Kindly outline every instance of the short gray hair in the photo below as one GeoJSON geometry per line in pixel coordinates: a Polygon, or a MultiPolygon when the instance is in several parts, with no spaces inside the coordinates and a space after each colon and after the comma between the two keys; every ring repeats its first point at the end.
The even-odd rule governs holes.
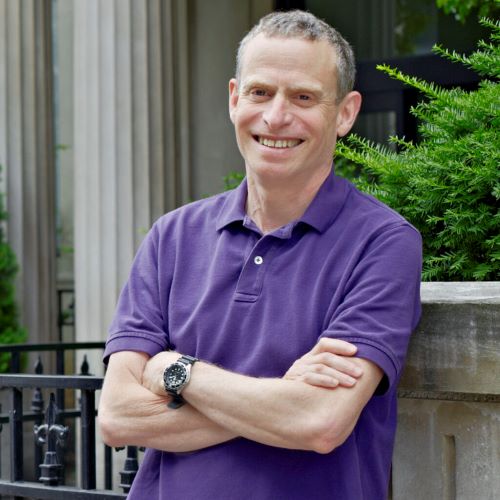
{"type": "Polygon", "coordinates": [[[337,86],[338,98],[341,99],[353,89],[356,71],[354,54],[351,47],[338,31],[322,20],[310,13],[298,10],[283,12],[273,12],[263,17],[248,33],[240,42],[237,53],[236,66],[236,78],[239,82],[241,74],[242,62],[245,48],[250,41],[260,34],[270,37],[296,38],[313,41],[325,40],[334,48],[337,58],[337,86]]]}

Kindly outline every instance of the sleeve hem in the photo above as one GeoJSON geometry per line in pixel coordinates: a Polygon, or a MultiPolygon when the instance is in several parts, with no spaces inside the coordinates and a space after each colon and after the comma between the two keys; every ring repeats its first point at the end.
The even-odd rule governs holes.
{"type": "Polygon", "coordinates": [[[151,357],[166,349],[164,345],[151,338],[151,336],[141,332],[120,332],[112,334],[106,343],[105,349],[103,355],[103,361],[106,365],[111,354],[122,351],[130,351],[143,352],[151,356],[151,357]]]}

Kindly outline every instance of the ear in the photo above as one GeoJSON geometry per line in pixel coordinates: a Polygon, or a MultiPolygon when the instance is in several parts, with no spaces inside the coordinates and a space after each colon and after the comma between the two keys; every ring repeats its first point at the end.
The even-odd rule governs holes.
{"type": "Polygon", "coordinates": [[[356,119],[360,109],[362,100],[361,94],[356,91],[352,91],[344,97],[339,106],[337,117],[337,136],[340,137],[345,136],[351,129],[356,119]]]}
{"type": "Polygon", "coordinates": [[[234,116],[237,104],[239,98],[238,89],[238,83],[236,79],[232,78],[229,82],[229,113],[231,121],[234,123],[234,116]]]}

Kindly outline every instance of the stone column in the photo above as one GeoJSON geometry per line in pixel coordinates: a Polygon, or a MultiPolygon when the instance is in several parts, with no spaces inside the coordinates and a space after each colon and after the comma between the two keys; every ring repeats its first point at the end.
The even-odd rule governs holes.
{"type": "MultiPolygon", "coordinates": [[[[163,213],[190,199],[188,108],[187,94],[184,90],[187,73],[187,33],[186,1],[140,0],[102,1],[94,0],[76,0],[74,8],[74,92],[75,96],[74,145],[76,337],[78,341],[103,340],[112,317],[119,292],[127,277],[134,254],[153,221],[163,213]]],[[[92,370],[97,374],[100,362],[92,362],[92,370]]]]}
{"type": "Polygon", "coordinates": [[[8,238],[16,254],[20,268],[17,283],[17,292],[21,313],[22,324],[27,328],[29,342],[44,342],[57,340],[56,316],[57,308],[55,279],[54,147],[52,133],[52,68],[51,59],[50,0],[0,0],[0,156],[2,187],[7,191],[8,229],[8,238]]]}
{"type": "Polygon", "coordinates": [[[237,6],[227,0],[216,0],[208,7],[199,0],[76,0],[74,6],[74,71],[75,253],[76,340],[103,340],[115,308],[118,293],[127,277],[132,259],[145,233],[156,218],[167,211],[221,188],[223,173],[235,168],[239,157],[228,115],[227,82],[232,73],[237,42],[260,15],[272,9],[270,0],[248,0],[237,6]],[[227,37],[219,35],[227,28],[228,15],[234,25],[227,37]]]}
{"type": "MultiPolygon", "coordinates": [[[[128,275],[133,257],[141,241],[155,219],[191,198],[189,160],[188,94],[185,90],[187,77],[187,2],[179,0],[75,0],[74,5],[74,235],[75,258],[74,263],[76,310],[76,341],[104,341],[115,308],[118,295],[128,275]]],[[[88,357],[92,374],[101,375],[103,367],[100,354],[94,354],[88,357]]],[[[114,466],[114,480],[121,469],[123,456],[118,456],[114,466]]],[[[102,478],[98,477],[98,486],[102,487],[102,478]]]]}

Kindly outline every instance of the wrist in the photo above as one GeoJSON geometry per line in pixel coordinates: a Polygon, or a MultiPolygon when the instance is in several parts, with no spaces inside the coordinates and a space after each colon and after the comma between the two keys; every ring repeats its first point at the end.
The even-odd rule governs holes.
{"type": "Polygon", "coordinates": [[[165,368],[163,374],[163,380],[164,390],[172,399],[168,406],[173,409],[176,409],[182,406],[185,402],[181,394],[191,379],[191,372],[194,364],[198,361],[197,358],[187,355],[183,355],[174,362],[165,368]]]}

